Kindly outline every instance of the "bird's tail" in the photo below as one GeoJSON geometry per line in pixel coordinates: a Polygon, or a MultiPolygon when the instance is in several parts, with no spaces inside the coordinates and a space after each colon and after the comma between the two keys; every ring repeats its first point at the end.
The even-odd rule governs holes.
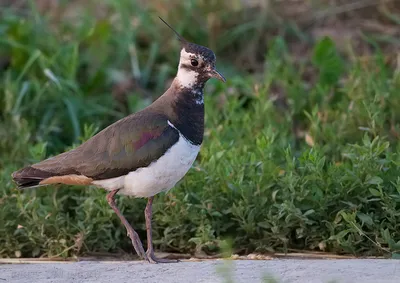
{"type": "Polygon", "coordinates": [[[43,171],[29,166],[15,172],[12,174],[12,178],[17,185],[18,189],[35,188],[33,187],[43,186],[39,183],[43,180],[52,176],[53,174],[49,172],[43,171]]]}

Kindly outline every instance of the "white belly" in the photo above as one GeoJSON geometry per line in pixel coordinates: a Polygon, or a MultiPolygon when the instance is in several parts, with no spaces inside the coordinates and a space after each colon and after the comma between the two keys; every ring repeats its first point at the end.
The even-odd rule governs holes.
{"type": "Polygon", "coordinates": [[[92,182],[94,184],[109,190],[121,189],[118,193],[125,195],[129,195],[137,197],[149,197],[159,193],[170,189],[185,175],[192,165],[197,156],[201,146],[193,145],[180,134],[178,142],[171,147],[165,154],[156,161],[150,164],[148,167],[140,168],[133,172],[131,172],[127,175],[115,178],[92,182]]]}

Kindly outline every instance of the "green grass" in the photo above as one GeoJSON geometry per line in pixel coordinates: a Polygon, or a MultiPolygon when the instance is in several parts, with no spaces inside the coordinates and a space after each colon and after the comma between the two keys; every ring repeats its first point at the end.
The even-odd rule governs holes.
{"type": "MultiPolygon", "coordinates": [[[[177,7],[195,15],[208,14],[207,25],[192,25],[192,18],[164,17],[190,40],[214,48],[218,56],[217,66],[228,79],[226,84],[210,80],[206,92],[206,133],[201,152],[192,170],[170,193],[158,196],[154,206],[154,236],[157,249],[166,251],[219,253],[226,239],[230,239],[233,251],[239,253],[285,251],[296,249],[314,250],[361,255],[391,255],[395,258],[400,252],[400,141],[400,71],[387,63],[379,47],[367,61],[356,56],[344,57],[328,37],[312,44],[312,56],[294,61],[284,34],[269,39],[262,63],[266,71],[253,76],[235,63],[241,49],[252,35],[252,27],[265,25],[256,18],[252,22],[239,17],[242,25],[232,26],[229,15],[236,11],[192,2],[177,7]],[[222,26],[230,26],[224,33],[209,22],[217,15],[222,26]],[[312,83],[306,76],[311,67],[314,77],[312,83]],[[279,107],[281,96],[286,100],[286,106],[279,107]],[[274,102],[277,91],[280,98],[274,102]]],[[[56,23],[38,14],[33,7],[26,18],[4,9],[0,18],[0,57],[10,59],[10,66],[0,72],[0,257],[72,256],[95,251],[132,251],[132,247],[118,218],[107,204],[104,191],[78,187],[48,187],[22,191],[16,191],[9,175],[18,168],[74,147],[114,121],[147,105],[166,88],[165,80],[174,76],[179,54],[178,45],[172,33],[150,12],[133,1],[123,0],[105,4],[113,17],[97,18],[84,9],[76,21],[61,20],[56,23]],[[125,111],[111,95],[113,89],[125,76],[134,78],[152,94],[144,97],[140,90],[131,90],[125,111]],[[131,15],[137,15],[136,24],[131,22],[131,15]]],[[[145,240],[144,209],[145,200],[119,197],[118,204],[127,218],[145,240]]]]}

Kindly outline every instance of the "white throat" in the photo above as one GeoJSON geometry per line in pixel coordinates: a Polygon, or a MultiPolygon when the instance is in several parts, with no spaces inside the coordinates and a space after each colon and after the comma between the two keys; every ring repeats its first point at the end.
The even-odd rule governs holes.
{"type": "Polygon", "coordinates": [[[177,79],[182,87],[189,88],[196,84],[197,80],[198,73],[194,71],[181,67],[181,65],[179,65],[179,67],[177,75],[177,79]]]}
{"type": "Polygon", "coordinates": [[[189,93],[194,97],[196,105],[197,104],[202,104],[204,103],[202,90],[195,87],[194,87],[197,83],[197,79],[198,73],[194,71],[185,69],[186,68],[179,67],[177,75],[177,80],[181,88],[185,88],[189,89],[189,93]]]}

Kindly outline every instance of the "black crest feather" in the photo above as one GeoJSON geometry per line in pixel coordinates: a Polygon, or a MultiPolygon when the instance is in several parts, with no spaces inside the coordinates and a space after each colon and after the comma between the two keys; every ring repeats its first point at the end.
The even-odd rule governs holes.
{"type": "Polygon", "coordinates": [[[206,47],[192,43],[183,38],[177,31],[173,28],[164,20],[160,17],[159,17],[161,21],[165,24],[175,33],[182,45],[182,49],[183,47],[187,52],[201,55],[205,60],[214,62],[216,59],[215,55],[212,50],[206,47]]]}
{"type": "Polygon", "coordinates": [[[159,16],[160,20],[172,30],[176,35],[181,43],[185,45],[186,44],[188,43],[187,40],[186,40],[173,28],[163,19],[159,16]]]}

